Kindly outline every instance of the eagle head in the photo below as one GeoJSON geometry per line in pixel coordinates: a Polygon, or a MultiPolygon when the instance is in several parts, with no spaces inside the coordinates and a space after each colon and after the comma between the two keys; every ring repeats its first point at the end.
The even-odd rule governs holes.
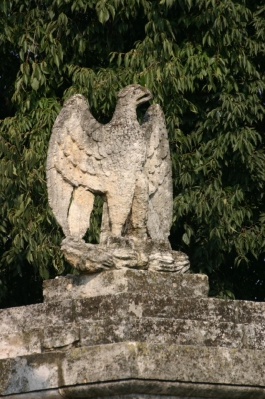
{"type": "Polygon", "coordinates": [[[153,98],[152,94],[147,88],[142,86],[138,84],[133,84],[127,86],[119,91],[118,95],[118,99],[123,101],[125,100],[130,102],[131,103],[135,103],[136,106],[143,103],[148,101],[153,98]]]}

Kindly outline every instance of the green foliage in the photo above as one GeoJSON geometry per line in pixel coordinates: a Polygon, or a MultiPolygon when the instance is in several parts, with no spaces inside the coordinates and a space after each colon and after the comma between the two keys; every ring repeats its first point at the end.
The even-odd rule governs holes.
{"type": "MultiPolygon", "coordinates": [[[[0,53],[4,63],[0,66],[1,118],[0,157],[0,199],[1,219],[0,230],[1,276],[0,295],[5,306],[26,303],[32,299],[7,299],[13,279],[29,279],[28,275],[35,275],[36,281],[69,271],[60,254],[59,247],[63,235],[48,208],[45,181],[45,166],[47,149],[51,128],[64,100],[75,93],[82,93],[88,98],[93,114],[103,123],[110,119],[116,103],[115,93],[123,86],[136,82],[149,87],[154,95],[154,102],[160,103],[165,113],[171,142],[174,185],[174,219],[171,238],[172,246],[189,254],[193,271],[209,274],[213,296],[264,300],[264,284],[265,208],[264,204],[265,158],[264,146],[265,32],[265,8],[261,0],[229,0],[223,1],[205,0],[49,0],[42,2],[35,0],[5,0],[0,3],[0,53]]],[[[99,203],[87,238],[94,243],[98,236],[100,207],[99,203]]]]}

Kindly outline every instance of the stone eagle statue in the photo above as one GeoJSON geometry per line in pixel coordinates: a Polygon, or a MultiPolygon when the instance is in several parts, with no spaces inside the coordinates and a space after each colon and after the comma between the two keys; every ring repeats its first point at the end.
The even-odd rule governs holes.
{"type": "Polygon", "coordinates": [[[112,120],[105,125],[101,124],[92,116],[86,99],[80,94],[72,96],[64,105],[55,122],[49,145],[47,161],[47,180],[49,204],[66,237],[62,244],[62,250],[67,260],[81,272],[93,272],[113,268],[130,267],[148,269],[182,271],[187,269],[189,263],[185,254],[172,251],[168,239],[172,218],[173,205],[171,165],[168,138],[163,111],[159,105],[151,105],[144,116],[142,125],[138,123],[136,111],[137,106],[152,99],[152,94],[148,89],[137,84],[132,84],[119,91],[117,104],[112,120]],[[99,245],[86,244],[82,238],[89,227],[95,194],[102,196],[104,202],[99,245]]]}

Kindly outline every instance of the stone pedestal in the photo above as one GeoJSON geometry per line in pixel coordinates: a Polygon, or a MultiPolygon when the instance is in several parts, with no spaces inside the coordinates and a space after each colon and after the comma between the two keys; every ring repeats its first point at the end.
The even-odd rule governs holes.
{"type": "Polygon", "coordinates": [[[122,269],[86,276],[69,276],[44,282],[44,303],[25,307],[0,310],[0,396],[15,399],[101,398],[126,399],[140,398],[147,399],[169,398],[180,399],[187,398],[260,399],[265,398],[265,343],[264,324],[265,304],[243,301],[229,301],[207,298],[208,286],[207,276],[201,275],[184,275],[137,270],[122,269]]]}

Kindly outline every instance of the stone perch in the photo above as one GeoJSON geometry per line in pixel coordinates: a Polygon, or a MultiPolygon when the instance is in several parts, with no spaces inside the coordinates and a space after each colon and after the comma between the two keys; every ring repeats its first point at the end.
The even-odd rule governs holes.
{"type": "Polygon", "coordinates": [[[152,99],[152,94],[148,89],[137,84],[132,84],[119,91],[117,104],[112,120],[107,124],[103,125],[96,121],[90,112],[86,99],[80,94],[72,96],[65,104],[55,122],[49,145],[47,164],[47,181],[49,202],[55,216],[65,235],[61,248],[67,261],[82,273],[90,273],[112,269],[130,268],[161,271],[186,272],[189,267],[188,255],[172,251],[168,239],[172,220],[173,206],[171,164],[168,138],[163,111],[157,103],[149,107],[140,126],[137,117],[136,110],[137,106],[152,99]],[[88,244],[82,239],[89,227],[95,194],[100,195],[104,201],[100,240],[99,245],[88,244]]]}

